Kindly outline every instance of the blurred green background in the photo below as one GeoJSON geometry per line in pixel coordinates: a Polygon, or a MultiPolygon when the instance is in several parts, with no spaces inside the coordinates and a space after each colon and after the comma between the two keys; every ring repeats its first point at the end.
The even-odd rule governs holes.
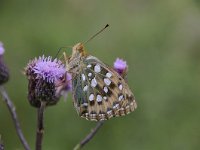
{"type": "MultiPolygon", "coordinates": [[[[77,43],[84,41],[108,23],[111,26],[104,32],[86,45],[88,52],[93,55],[112,66],[114,61],[117,57],[124,58],[129,64],[128,82],[135,95],[138,105],[138,109],[126,117],[114,118],[106,122],[102,128],[90,143],[85,146],[84,149],[91,150],[111,149],[116,150],[200,150],[200,79],[200,1],[196,0],[169,0],[165,1],[153,0],[118,0],[114,1],[74,0],[70,1],[66,0],[45,0],[41,1],[37,0],[0,0],[0,39],[4,44],[6,51],[4,58],[10,70],[11,77],[9,81],[5,86],[11,98],[15,103],[17,112],[25,135],[32,149],[34,149],[36,124],[36,109],[31,107],[27,100],[27,81],[21,72],[29,60],[44,54],[54,56],[60,46],[72,46],[77,43]]],[[[71,94],[65,103],[62,99],[55,107],[48,108],[45,113],[45,132],[43,144],[43,150],[57,150],[71,149],[95,126],[95,122],[90,122],[78,117],[72,103],[71,94]]],[[[4,142],[6,150],[21,150],[23,148],[17,136],[8,111],[4,103],[0,100],[0,133],[4,142]]],[[[70,54],[71,50],[65,51],[70,54]]]]}

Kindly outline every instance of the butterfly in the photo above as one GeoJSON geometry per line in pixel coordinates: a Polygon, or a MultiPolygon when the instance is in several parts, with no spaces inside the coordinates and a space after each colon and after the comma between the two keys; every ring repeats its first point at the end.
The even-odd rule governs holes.
{"type": "Polygon", "coordinates": [[[137,106],[134,96],[125,80],[112,68],[107,65],[94,56],[87,54],[82,43],[77,43],[72,49],[72,55],[66,59],[66,71],[72,75],[72,83],[73,103],[79,115],[80,116],[88,120],[94,121],[98,121],[107,120],[113,117],[123,116],[135,110],[137,106]]]}

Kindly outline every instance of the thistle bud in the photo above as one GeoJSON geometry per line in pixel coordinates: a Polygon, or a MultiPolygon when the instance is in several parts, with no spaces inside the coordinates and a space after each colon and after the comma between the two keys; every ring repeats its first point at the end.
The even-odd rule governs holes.
{"type": "Polygon", "coordinates": [[[1,85],[7,82],[9,78],[9,73],[8,69],[3,60],[3,55],[5,51],[3,45],[4,44],[0,42],[0,85],[1,85]]]}
{"type": "Polygon", "coordinates": [[[126,61],[125,61],[122,59],[117,58],[115,62],[114,63],[114,68],[116,72],[119,72],[117,73],[123,77],[123,78],[126,77],[128,71],[128,67],[126,61]]]}
{"type": "Polygon", "coordinates": [[[41,103],[42,102],[46,102],[46,105],[55,105],[58,101],[61,95],[61,93],[57,90],[60,89],[56,86],[58,82],[61,82],[64,77],[66,70],[65,72],[64,64],[60,61],[56,59],[52,60],[52,58],[51,57],[47,57],[41,56],[43,57],[36,58],[30,61],[25,69],[25,73],[27,77],[29,83],[28,84],[28,99],[31,105],[35,107],[40,107],[41,103]]]}

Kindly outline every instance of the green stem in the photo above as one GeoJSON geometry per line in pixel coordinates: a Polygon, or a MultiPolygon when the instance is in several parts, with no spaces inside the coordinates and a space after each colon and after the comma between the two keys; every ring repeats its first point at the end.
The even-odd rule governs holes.
{"type": "Polygon", "coordinates": [[[36,139],[36,150],[42,150],[42,143],[44,131],[44,123],[43,125],[44,121],[44,112],[46,105],[46,103],[45,102],[41,102],[41,105],[39,109],[38,107],[37,114],[38,114],[37,117],[37,124],[36,139]]]}
{"type": "Polygon", "coordinates": [[[78,144],[74,147],[74,150],[79,150],[80,149],[92,139],[100,128],[103,126],[104,122],[105,121],[99,121],[95,127],[96,128],[93,128],[89,134],[78,144]]]}
{"type": "Polygon", "coordinates": [[[13,103],[9,97],[6,91],[3,86],[0,86],[0,91],[4,101],[6,104],[8,108],[12,118],[13,122],[14,123],[17,134],[21,142],[24,147],[25,150],[30,150],[30,148],[24,136],[21,128],[20,125],[17,115],[15,107],[13,103]]]}

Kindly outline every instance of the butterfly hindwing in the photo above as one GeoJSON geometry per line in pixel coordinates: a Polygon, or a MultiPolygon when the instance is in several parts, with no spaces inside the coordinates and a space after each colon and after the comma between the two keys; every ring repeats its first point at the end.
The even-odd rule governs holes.
{"type": "Polygon", "coordinates": [[[133,94],[125,81],[114,69],[110,68],[105,64],[93,56],[87,56],[82,63],[83,65],[78,74],[73,75],[73,85],[74,105],[78,112],[80,116],[89,120],[93,120],[97,121],[102,120],[106,120],[116,116],[122,116],[127,114],[134,110],[137,106],[133,94]]]}

